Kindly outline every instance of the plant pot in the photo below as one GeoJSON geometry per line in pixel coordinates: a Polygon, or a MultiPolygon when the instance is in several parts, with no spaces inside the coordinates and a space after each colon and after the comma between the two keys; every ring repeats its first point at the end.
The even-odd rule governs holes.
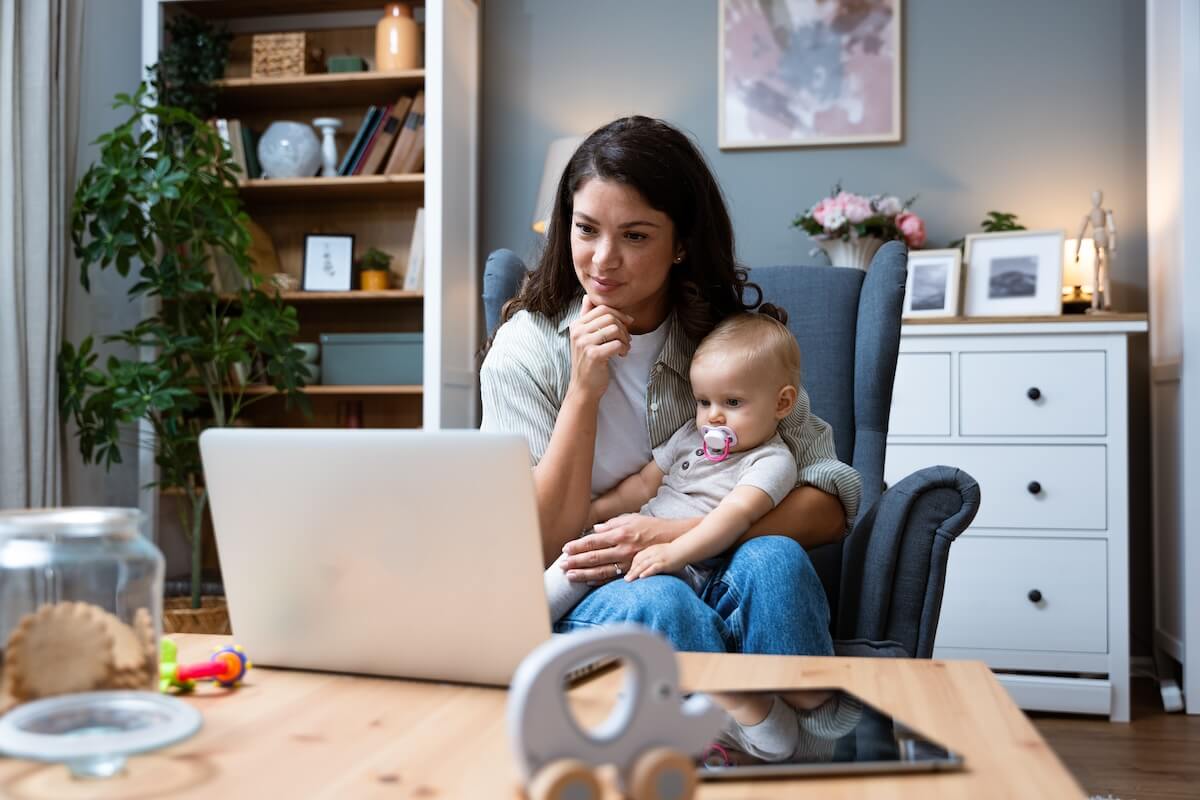
{"type": "Polygon", "coordinates": [[[163,618],[163,634],[182,633],[231,634],[231,627],[225,598],[217,596],[201,596],[201,609],[192,609],[189,597],[169,597],[164,599],[163,618]]]}
{"type": "Polygon", "coordinates": [[[874,237],[861,237],[861,238],[845,241],[839,239],[820,241],[816,242],[827,255],[832,266],[857,268],[865,272],[869,267],[872,259],[878,249],[884,244],[884,240],[874,237]]]}
{"type": "Polygon", "coordinates": [[[365,291],[383,291],[389,289],[389,271],[385,270],[365,270],[360,273],[361,278],[360,283],[361,289],[365,291]]]}

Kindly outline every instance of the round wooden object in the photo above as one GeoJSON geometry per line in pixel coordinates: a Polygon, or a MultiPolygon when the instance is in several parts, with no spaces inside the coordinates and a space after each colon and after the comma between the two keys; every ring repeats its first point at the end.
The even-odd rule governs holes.
{"type": "Polygon", "coordinates": [[[591,767],[583,761],[572,759],[563,759],[552,762],[540,770],[529,784],[527,795],[530,800],[597,800],[601,797],[600,784],[591,767]]]}
{"type": "Polygon", "coordinates": [[[688,756],[672,748],[660,747],[647,751],[636,762],[629,781],[629,797],[633,800],[691,800],[694,796],[697,784],[696,766],[688,756]]]}

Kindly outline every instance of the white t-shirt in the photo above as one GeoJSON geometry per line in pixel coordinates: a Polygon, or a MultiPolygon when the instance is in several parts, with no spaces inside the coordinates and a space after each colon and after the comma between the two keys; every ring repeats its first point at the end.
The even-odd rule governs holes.
{"type": "Polygon", "coordinates": [[[668,334],[669,318],[651,333],[631,336],[631,350],[624,358],[616,357],[609,361],[610,383],[600,402],[591,487],[592,496],[596,497],[610,490],[626,477],[644,467],[653,457],[647,421],[647,389],[651,371],[661,352],[668,334]]]}

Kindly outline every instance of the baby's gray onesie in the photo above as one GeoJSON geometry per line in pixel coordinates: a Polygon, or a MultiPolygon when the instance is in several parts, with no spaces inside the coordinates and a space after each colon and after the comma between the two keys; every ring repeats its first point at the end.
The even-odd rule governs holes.
{"type": "MultiPolygon", "coordinates": [[[[689,421],[652,453],[654,460],[665,475],[657,494],[638,512],[644,515],[667,519],[703,516],[713,510],[736,486],[747,485],[756,487],[767,493],[775,507],[795,486],[797,478],[796,461],[779,433],[757,448],[732,454],[721,462],[713,462],[704,457],[702,438],[693,420],[689,421]]],[[[584,583],[573,583],[567,580],[562,566],[565,556],[561,557],[544,572],[544,583],[553,622],[558,621],[593,588],[584,583]]],[[[689,583],[698,594],[716,567],[717,559],[709,559],[699,564],[687,565],[677,576],[689,583]]]]}

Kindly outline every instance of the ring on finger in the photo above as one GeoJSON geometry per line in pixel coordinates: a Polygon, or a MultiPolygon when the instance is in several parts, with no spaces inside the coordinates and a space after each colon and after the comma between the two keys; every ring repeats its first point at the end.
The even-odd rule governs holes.
{"type": "Polygon", "coordinates": [[[616,563],[613,564],[614,572],[614,577],[618,577],[622,575],[623,571],[620,565],[616,563]]]}

